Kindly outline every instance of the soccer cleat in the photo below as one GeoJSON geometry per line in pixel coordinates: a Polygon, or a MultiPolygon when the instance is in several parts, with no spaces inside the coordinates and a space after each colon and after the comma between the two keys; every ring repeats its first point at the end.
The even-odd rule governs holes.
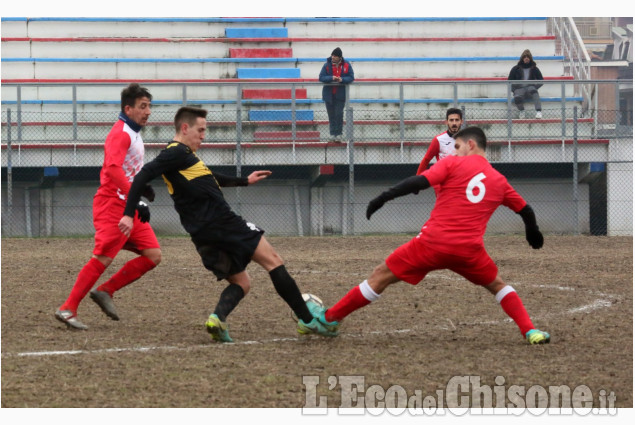
{"type": "Polygon", "coordinates": [[[311,322],[305,323],[302,319],[298,320],[297,327],[298,334],[305,335],[313,333],[323,336],[334,337],[338,335],[337,331],[333,332],[328,330],[318,319],[314,317],[311,322]]]}
{"type": "Polygon", "coordinates": [[[545,344],[550,342],[550,334],[546,332],[541,331],[537,329],[532,329],[526,333],[525,337],[528,342],[533,345],[536,344],[545,344]]]}
{"type": "Polygon", "coordinates": [[[337,321],[332,321],[330,322],[326,320],[325,315],[327,309],[323,307],[321,313],[320,311],[320,315],[316,317],[319,322],[330,332],[334,333],[336,335],[340,334],[339,333],[339,329],[340,323],[337,321]]]}
{"type": "Polygon", "coordinates": [[[542,119],[542,115],[541,111],[537,111],[536,114],[535,118],[538,119],[542,119]]]}
{"type": "Polygon", "coordinates": [[[101,309],[105,314],[113,320],[119,321],[119,317],[116,311],[112,297],[106,292],[95,289],[89,292],[90,297],[101,309]]]}
{"type": "Polygon", "coordinates": [[[68,328],[80,330],[85,330],[89,327],[79,321],[76,314],[69,310],[57,310],[55,313],[55,318],[63,323],[67,325],[68,328]]]}
{"type": "Polygon", "coordinates": [[[229,335],[228,331],[229,327],[226,323],[220,320],[216,314],[211,314],[205,324],[207,330],[211,335],[214,340],[221,342],[233,342],[233,339],[229,335]]]}
{"type": "Polygon", "coordinates": [[[312,316],[330,333],[333,334],[327,336],[338,336],[339,322],[336,321],[330,322],[325,319],[325,313],[327,309],[323,306],[317,303],[310,299],[309,298],[306,302],[307,307],[312,316]]]}

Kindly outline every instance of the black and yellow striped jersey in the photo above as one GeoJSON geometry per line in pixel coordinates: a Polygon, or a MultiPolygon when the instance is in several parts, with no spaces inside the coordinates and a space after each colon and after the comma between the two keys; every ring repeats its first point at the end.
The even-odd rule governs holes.
{"type": "Polygon", "coordinates": [[[181,143],[173,141],[164,148],[155,159],[144,165],[136,177],[128,195],[128,200],[124,214],[132,216],[145,186],[151,180],[161,175],[166,184],[180,218],[182,224],[186,231],[192,235],[207,226],[225,226],[239,218],[231,209],[222,192],[221,187],[244,186],[248,184],[246,177],[232,177],[212,172],[189,147],[181,143]]]}

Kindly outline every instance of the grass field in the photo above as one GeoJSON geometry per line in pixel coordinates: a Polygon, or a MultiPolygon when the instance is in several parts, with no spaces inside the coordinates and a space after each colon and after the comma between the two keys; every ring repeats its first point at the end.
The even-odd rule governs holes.
{"type": "MultiPolygon", "coordinates": [[[[229,318],[234,344],[221,344],[211,341],[203,325],[225,285],[204,269],[189,238],[160,238],[164,260],[156,269],[114,296],[122,320],[112,322],[87,297],[79,308],[80,319],[90,327],[87,331],[69,331],[52,316],[69,292],[78,272],[91,255],[92,239],[2,239],[2,407],[304,407],[323,396],[328,407],[339,408],[352,379],[364,379],[364,391],[376,384],[384,390],[396,384],[408,394],[436,395],[458,376],[478,377],[481,385],[509,388],[513,386],[587,386],[592,393],[593,407],[601,407],[602,395],[614,394],[616,407],[633,407],[633,241],[631,237],[547,236],[543,250],[532,250],[521,236],[492,236],[485,239],[487,249],[499,266],[501,276],[518,291],[536,326],[551,333],[552,344],[529,347],[490,294],[448,271],[433,272],[417,286],[400,283],[389,287],[380,300],[346,318],[338,338],[299,337],[290,318],[290,310],[278,297],[266,273],[253,263],[248,268],[254,287],[229,318]]],[[[410,238],[402,236],[270,238],[303,292],[315,293],[331,306],[352,287],[360,283],[392,250],[410,238]]],[[[99,281],[103,282],[133,255],[122,253],[99,281]]],[[[478,407],[480,398],[473,397],[469,405],[478,407]]]]}

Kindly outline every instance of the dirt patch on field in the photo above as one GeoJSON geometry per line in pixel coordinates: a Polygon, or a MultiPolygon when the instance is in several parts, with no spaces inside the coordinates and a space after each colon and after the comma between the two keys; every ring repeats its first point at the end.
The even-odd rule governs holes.
{"type": "MultiPolygon", "coordinates": [[[[303,407],[307,402],[306,383],[319,379],[315,395],[326,396],[328,407],[342,406],[342,384],[352,376],[363,377],[365,389],[377,384],[385,390],[396,384],[410,394],[435,395],[457,376],[479,377],[481,386],[567,386],[572,390],[585,384],[592,391],[594,406],[601,407],[600,395],[614,393],[617,407],[633,407],[633,308],[632,237],[547,237],[544,249],[533,251],[520,236],[486,237],[486,247],[499,266],[501,277],[516,288],[537,327],[552,333],[552,344],[529,347],[490,294],[448,271],[433,272],[417,286],[400,283],[390,287],[378,301],[346,318],[338,338],[298,337],[287,306],[278,297],[266,273],[254,264],[249,267],[254,287],[229,318],[234,345],[213,343],[202,326],[225,285],[203,268],[189,238],[160,238],[164,255],[162,265],[114,296],[122,321],[110,321],[88,298],[80,305],[79,316],[90,328],[85,332],[69,331],[52,317],[55,310],[65,300],[80,269],[89,258],[93,243],[90,239],[2,239],[2,407],[303,407]]],[[[409,236],[269,238],[304,292],[315,293],[330,306],[365,277],[395,248],[408,240],[409,236]]],[[[123,252],[99,281],[103,282],[133,256],[123,252]]]]}

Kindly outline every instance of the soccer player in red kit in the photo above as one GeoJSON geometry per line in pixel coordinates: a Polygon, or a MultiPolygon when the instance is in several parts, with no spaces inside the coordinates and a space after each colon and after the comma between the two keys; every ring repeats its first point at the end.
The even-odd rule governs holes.
{"type": "MultiPolygon", "coordinates": [[[[134,177],[143,166],[144,148],[140,132],[150,116],[152,96],[147,89],[134,82],[121,92],[121,112],[118,120],[113,126],[106,139],[104,147],[104,160],[100,175],[100,185],[93,199],[93,222],[96,230],[94,247],[92,256],[79,273],[75,283],[67,299],[55,313],[55,317],[72,329],[84,330],[88,327],[77,319],[77,311],[79,304],[89,291],[91,299],[98,305],[107,316],[114,320],[119,320],[112,298],[115,292],[136,280],[160,263],[161,257],[161,250],[155,234],[149,224],[149,209],[145,203],[139,202],[136,209],[134,231],[128,237],[119,231],[118,224],[125,208],[127,195],[134,177]],[[140,255],[129,261],[107,281],[91,291],[93,286],[121,249],[127,249],[140,255]]],[[[150,201],[154,201],[154,190],[148,184],[143,195],[150,201]]]]}
{"type": "Polygon", "coordinates": [[[455,141],[453,137],[460,129],[463,123],[463,117],[462,110],[457,108],[451,108],[446,111],[446,120],[447,130],[433,138],[417,170],[416,175],[419,175],[428,168],[430,162],[434,157],[438,161],[444,158],[455,154],[455,141]]]}
{"type": "Polygon", "coordinates": [[[331,331],[336,332],[340,321],[354,311],[378,299],[388,285],[401,281],[416,285],[431,271],[439,269],[449,269],[461,275],[474,284],[481,285],[494,295],[507,315],[512,318],[529,344],[541,344],[550,342],[550,335],[535,328],[520,298],[512,287],[506,284],[498,274],[498,268],[485,250],[483,238],[490,217],[499,205],[504,205],[520,215],[524,221],[527,240],[534,250],[543,246],[543,237],[536,223],[535,215],[532,209],[507,181],[505,177],[493,168],[485,157],[486,137],[482,130],[476,127],[468,127],[455,135],[456,156],[449,156],[421,175],[409,177],[369,202],[366,215],[368,219],[387,201],[437,185],[440,186],[435,206],[429,218],[417,236],[398,248],[381,264],[377,266],[369,278],[348,292],[341,300],[328,310],[315,304],[310,305],[312,312],[331,331]]]}

